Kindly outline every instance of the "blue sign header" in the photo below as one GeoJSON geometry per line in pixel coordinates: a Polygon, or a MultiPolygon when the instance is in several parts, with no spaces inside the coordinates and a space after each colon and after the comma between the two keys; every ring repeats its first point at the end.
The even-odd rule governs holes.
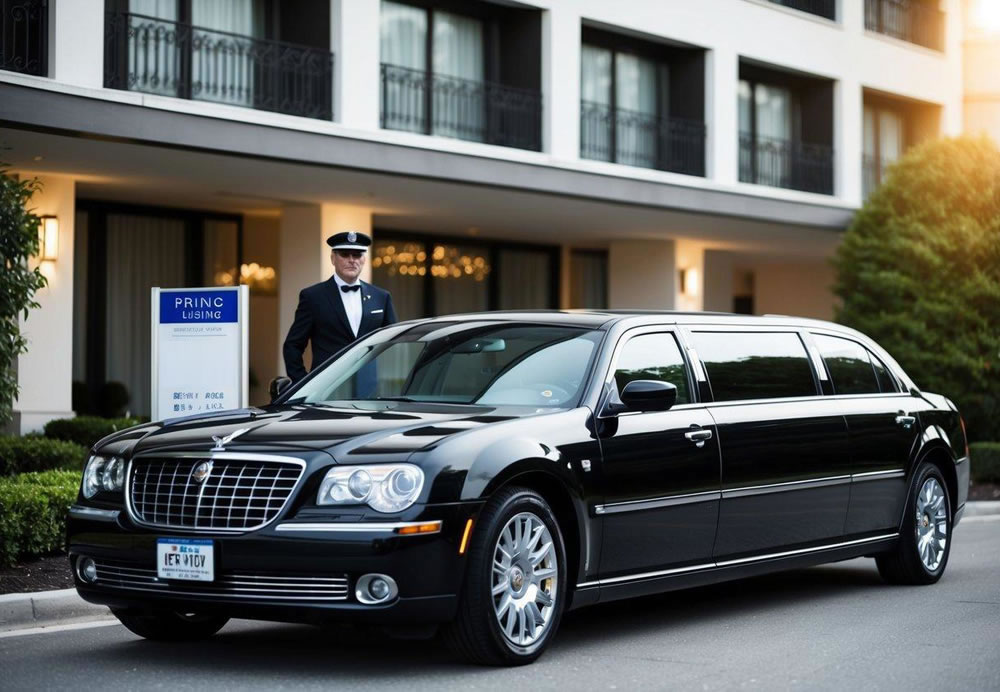
{"type": "Polygon", "coordinates": [[[238,289],[222,289],[218,290],[182,291],[168,291],[164,290],[160,292],[160,324],[193,323],[229,323],[238,321],[238,306],[239,294],[238,289]]]}

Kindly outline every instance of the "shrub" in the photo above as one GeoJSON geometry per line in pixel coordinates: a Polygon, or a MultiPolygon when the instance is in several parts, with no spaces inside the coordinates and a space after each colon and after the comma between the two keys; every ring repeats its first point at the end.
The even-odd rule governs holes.
{"type": "Polygon", "coordinates": [[[1000,483],[1000,443],[996,442],[982,442],[969,444],[971,460],[971,472],[973,481],[979,483],[1000,483]]]}
{"type": "Polygon", "coordinates": [[[57,419],[50,421],[44,426],[45,436],[53,439],[70,441],[89,448],[102,438],[116,431],[139,424],[141,419],[135,418],[105,418],[90,416],[80,416],[72,418],[57,419]]]}
{"type": "Polygon", "coordinates": [[[64,548],[65,543],[65,527],[67,511],[76,498],[80,481],[80,472],[68,471],[48,471],[37,473],[27,473],[9,478],[0,478],[0,566],[12,566],[19,558],[48,553],[64,548]]]}
{"type": "Polygon", "coordinates": [[[871,336],[888,350],[921,388],[950,397],[964,415],[970,440],[1000,440],[1000,257],[1000,150],[985,136],[931,141],[915,147],[889,169],[888,176],[855,216],[834,259],[837,275],[834,290],[842,302],[835,319],[871,336]]]}
{"type": "Polygon", "coordinates": [[[11,476],[18,473],[41,471],[56,469],[82,470],[88,455],[88,449],[75,443],[38,437],[0,436],[0,477],[11,476]]]}

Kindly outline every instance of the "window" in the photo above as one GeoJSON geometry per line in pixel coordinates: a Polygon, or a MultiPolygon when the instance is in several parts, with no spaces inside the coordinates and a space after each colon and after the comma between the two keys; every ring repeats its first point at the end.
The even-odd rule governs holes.
{"type": "Polygon", "coordinates": [[[863,155],[864,173],[863,180],[864,194],[865,198],[879,185],[885,174],[885,170],[901,156],[905,148],[905,132],[903,116],[894,110],[866,105],[864,109],[864,120],[863,155]]]}
{"type": "Polygon", "coordinates": [[[858,343],[842,338],[815,334],[813,336],[829,372],[836,394],[855,394],[878,393],[880,388],[867,350],[858,343]]]}
{"type": "Polygon", "coordinates": [[[687,371],[679,348],[673,335],[668,333],[657,333],[635,336],[626,343],[617,362],[615,374],[615,383],[620,393],[627,383],[636,380],[654,380],[672,383],[677,389],[676,404],[690,403],[690,398],[687,371]]]}
{"type": "Polygon", "coordinates": [[[694,345],[707,371],[715,401],[811,396],[817,395],[817,388],[806,350],[796,333],[739,332],[694,332],[693,338],[694,345]]]}
{"type": "Polygon", "coordinates": [[[739,128],[742,138],[749,139],[754,146],[749,171],[741,165],[740,180],[778,187],[790,187],[792,160],[785,152],[793,138],[793,104],[791,91],[784,87],[739,80],[739,128]]]}
{"type": "Polygon", "coordinates": [[[879,358],[869,352],[870,359],[874,368],[879,385],[880,391],[884,393],[890,393],[899,391],[894,379],[891,375],[888,370],[879,358]]]}

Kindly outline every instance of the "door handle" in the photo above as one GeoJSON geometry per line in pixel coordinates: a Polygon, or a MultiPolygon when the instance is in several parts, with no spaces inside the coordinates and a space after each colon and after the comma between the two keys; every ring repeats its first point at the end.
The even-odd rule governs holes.
{"type": "Polygon", "coordinates": [[[686,439],[696,444],[696,447],[700,448],[704,447],[706,441],[713,437],[713,433],[711,430],[699,429],[701,430],[696,430],[685,433],[686,439]]]}
{"type": "Polygon", "coordinates": [[[913,416],[900,414],[895,417],[895,422],[903,427],[903,428],[908,429],[912,428],[916,421],[916,418],[913,416]]]}

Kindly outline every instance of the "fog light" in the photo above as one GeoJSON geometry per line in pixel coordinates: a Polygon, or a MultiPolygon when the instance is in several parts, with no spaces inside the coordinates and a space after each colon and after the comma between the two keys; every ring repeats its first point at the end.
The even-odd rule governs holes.
{"type": "Polygon", "coordinates": [[[96,564],[92,558],[84,557],[78,561],[78,572],[81,579],[86,582],[92,583],[97,581],[97,571],[96,564]]]}
{"type": "Polygon", "coordinates": [[[379,574],[368,574],[361,577],[357,583],[355,593],[357,600],[363,604],[372,605],[383,603],[395,598],[399,592],[394,580],[390,576],[379,574]]]}

